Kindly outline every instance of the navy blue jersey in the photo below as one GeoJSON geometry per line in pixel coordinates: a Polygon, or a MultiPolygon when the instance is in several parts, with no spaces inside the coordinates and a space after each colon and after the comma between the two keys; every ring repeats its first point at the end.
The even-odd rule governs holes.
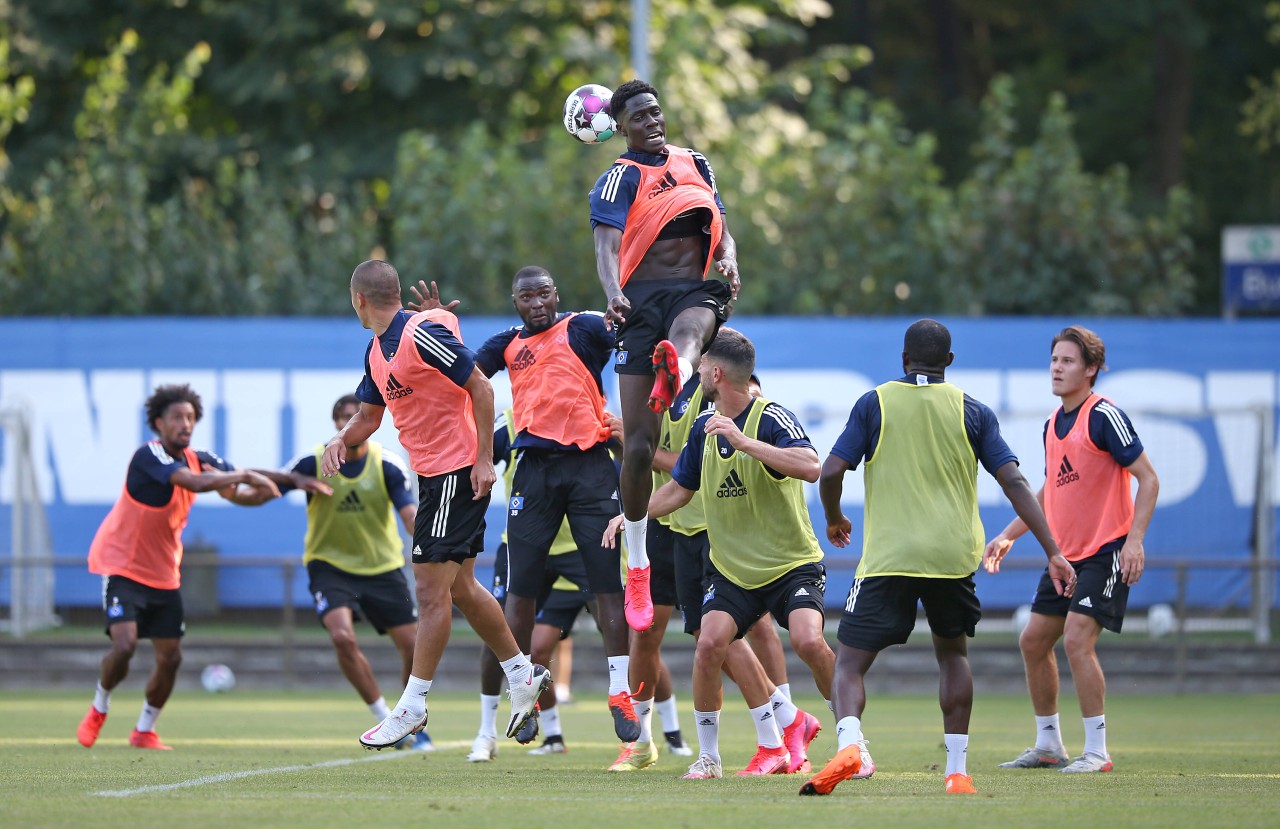
{"type": "MultiPolygon", "coordinates": [[[[383,453],[382,470],[385,487],[392,503],[397,511],[408,505],[417,503],[417,498],[409,484],[409,471],[403,460],[398,456],[384,449],[383,453]]],[[[314,451],[298,456],[285,467],[286,471],[312,477],[318,477],[316,460],[314,451]]],[[[354,479],[362,473],[368,458],[368,453],[358,459],[348,460],[341,465],[339,471],[341,475],[349,479],[354,479]]],[[[296,488],[292,483],[278,483],[278,487],[282,495],[296,488]]],[[[307,492],[306,497],[309,502],[313,493],[307,492]]]]}
{"type": "MultiPolygon", "coordinates": [[[[614,332],[605,324],[603,315],[596,312],[582,312],[571,319],[566,328],[566,334],[572,351],[590,371],[596,382],[597,391],[603,396],[602,371],[612,361],[615,344],[614,332]]],[[[527,337],[523,325],[515,326],[490,337],[475,353],[475,363],[485,375],[490,377],[507,367],[504,351],[513,339],[527,337]]],[[[532,435],[523,430],[517,436],[514,444],[516,448],[569,449],[577,452],[577,447],[567,447],[545,438],[532,435]]],[[[553,326],[565,318],[568,312],[558,314],[553,326]]]]}
{"type": "MultiPolygon", "coordinates": [[[[771,402],[765,406],[759,421],[756,438],[762,442],[783,448],[798,446],[813,448],[812,443],[794,414],[777,403],[771,402]]],[[[673,479],[685,489],[696,490],[700,488],[700,483],[703,452],[707,438],[705,430],[707,422],[715,410],[704,410],[693,423],[688,441],[679,456],[671,474],[673,479]]],[[[732,420],[740,430],[745,428],[752,406],[748,407],[732,420]]],[[[728,456],[734,449],[722,436],[716,436],[717,443],[721,456],[728,456]]],[[[766,466],[766,470],[774,477],[780,480],[786,476],[766,466]]]]}
{"type": "MultiPolygon", "coordinates": [[[[631,165],[615,163],[610,169],[600,176],[589,194],[591,224],[593,229],[600,224],[604,224],[624,231],[631,206],[635,199],[640,180],[640,171],[631,165]]],[[[691,151],[698,170],[712,189],[716,203],[722,214],[726,211],[717,190],[714,172],[706,158],[699,153],[691,151]]],[[[619,156],[647,166],[662,166],[667,160],[666,154],[641,153],[629,150],[619,156]]]]}
{"type": "MultiPolygon", "coordinates": [[[[1092,410],[1089,421],[1089,439],[1101,451],[1108,452],[1121,467],[1128,467],[1145,451],[1127,414],[1106,400],[1101,400],[1092,410]]],[[[1077,407],[1070,412],[1059,410],[1053,420],[1055,434],[1061,439],[1067,435],[1075,423],[1081,407],[1077,407]]],[[[1046,419],[1044,434],[1046,438],[1049,423],[1046,419]]]]}
{"type": "MultiPolygon", "coordinates": [[[[855,404],[845,428],[830,452],[844,460],[855,470],[864,459],[871,458],[877,447],[881,429],[881,414],[879,396],[873,390],[863,395],[855,404]]],[[[967,437],[976,457],[989,474],[994,475],[999,468],[1010,461],[1017,463],[1017,458],[1000,434],[999,423],[993,411],[987,406],[965,394],[963,399],[965,428],[967,437]]],[[[911,375],[897,381],[915,386],[917,378],[925,375],[911,375]]],[[[942,378],[927,377],[929,384],[946,382],[942,378]]]]}
{"type": "MultiPolygon", "coordinates": [[[[473,371],[475,363],[475,354],[459,341],[448,328],[438,323],[425,320],[418,325],[414,338],[417,351],[424,363],[438,370],[460,387],[465,386],[473,371]]],[[[371,377],[369,355],[375,342],[380,346],[384,358],[390,360],[399,349],[404,327],[413,314],[407,310],[401,309],[383,334],[371,339],[364,358],[364,375],[355,393],[356,397],[363,402],[384,407],[386,403],[379,388],[371,377]]]]}
{"type": "Polygon", "coordinates": [[[512,443],[507,426],[506,411],[499,413],[495,421],[495,429],[493,441],[493,462],[495,467],[512,462],[512,443]]]}
{"type": "MultiPolygon", "coordinates": [[[[137,450],[131,460],[126,474],[126,489],[130,497],[142,504],[154,507],[163,507],[169,503],[175,487],[169,482],[175,471],[188,468],[185,457],[171,457],[159,441],[150,441],[137,450]]],[[[221,471],[234,471],[235,467],[217,455],[203,450],[195,450],[202,466],[207,464],[221,471]]]]}

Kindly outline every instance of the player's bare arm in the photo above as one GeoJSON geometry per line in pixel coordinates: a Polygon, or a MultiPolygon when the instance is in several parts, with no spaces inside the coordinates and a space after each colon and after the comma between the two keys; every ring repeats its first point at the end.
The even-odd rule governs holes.
{"type": "Polygon", "coordinates": [[[1129,473],[1139,482],[1134,502],[1134,516],[1132,525],[1120,553],[1121,576],[1124,583],[1129,586],[1135,585],[1143,575],[1145,564],[1144,538],[1155,508],[1159,490],[1159,479],[1145,451],[1128,467],[1129,473]]]}
{"type": "Polygon", "coordinates": [[[623,324],[631,310],[630,303],[623,293],[620,282],[619,265],[619,254],[622,238],[622,231],[618,228],[598,223],[594,230],[594,243],[598,274],[606,299],[605,322],[612,327],[623,324]]]}
{"type": "Polygon", "coordinates": [[[1048,559],[1048,571],[1056,592],[1060,595],[1070,596],[1074,593],[1076,578],[1074,569],[1062,554],[1050,530],[1041,506],[1015,461],[1008,461],[997,470],[996,478],[1017,514],[1040,543],[1048,559]]]}
{"type": "Polygon", "coordinates": [[[467,381],[465,388],[471,398],[473,413],[477,430],[477,458],[472,467],[471,480],[475,501],[488,495],[496,480],[496,473],[492,459],[493,453],[493,436],[492,425],[495,419],[493,391],[490,382],[477,365],[467,381]]]}
{"type": "Polygon", "coordinates": [[[420,279],[416,286],[410,285],[409,289],[415,300],[406,303],[406,307],[415,312],[439,309],[451,312],[460,304],[460,300],[455,300],[445,303],[441,300],[436,282],[432,280],[429,284],[424,280],[420,279]]]}
{"type": "Polygon", "coordinates": [[[362,402],[359,409],[342,430],[332,437],[327,444],[323,453],[320,471],[324,477],[330,477],[338,472],[339,468],[346,459],[346,451],[349,446],[357,446],[366,441],[375,433],[380,425],[385,411],[385,407],[362,402]]]}
{"type": "Polygon", "coordinates": [[[851,521],[842,511],[840,503],[843,489],[843,477],[850,467],[847,461],[837,455],[828,455],[822,464],[819,479],[819,492],[827,524],[826,531],[828,540],[838,548],[846,547],[851,542],[851,521]]]}
{"type": "Polygon", "coordinates": [[[725,222],[720,243],[714,254],[716,261],[715,269],[722,275],[729,279],[732,299],[737,299],[741,285],[740,275],[736,255],[736,242],[728,231],[727,221],[722,218],[725,222]]]}

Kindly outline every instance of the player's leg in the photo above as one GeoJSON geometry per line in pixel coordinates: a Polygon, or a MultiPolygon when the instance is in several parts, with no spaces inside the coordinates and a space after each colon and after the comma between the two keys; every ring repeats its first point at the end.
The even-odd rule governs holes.
{"type": "Polygon", "coordinates": [[[111,646],[101,661],[99,677],[92,704],[77,728],[77,739],[84,747],[93,747],[109,712],[111,691],[127,676],[131,660],[136,651],[138,636],[136,619],[138,610],[134,597],[134,589],[142,586],[118,576],[103,576],[104,631],[110,639],[111,646]]]}
{"type": "Polygon", "coordinates": [[[658,714],[667,747],[671,754],[679,756],[689,756],[693,753],[683,736],[679,719],[677,699],[670,671],[665,661],[660,658],[659,670],[654,699],[654,709],[658,714]]]}
{"type": "MultiPolygon", "coordinates": [[[[468,762],[488,762],[496,759],[498,752],[496,724],[503,679],[503,672],[497,658],[486,644],[480,645],[480,724],[478,732],[467,758],[468,762]]],[[[507,547],[504,541],[496,551],[490,593],[502,607],[506,599],[507,569],[507,547]]]]}
{"type": "MultiPolygon", "coordinates": [[[[496,655],[507,680],[512,711],[506,732],[508,737],[514,737],[524,723],[535,711],[538,698],[551,682],[551,676],[544,666],[533,664],[519,647],[499,605],[493,597],[474,577],[475,560],[472,556],[464,562],[460,573],[453,586],[453,600],[474,630],[496,655]]],[[[477,539],[477,550],[483,543],[481,527],[481,537],[477,539]]]]}
{"type": "MultiPolygon", "coordinates": [[[[552,590],[540,613],[532,635],[532,649],[530,658],[537,664],[550,664],[552,656],[573,622],[571,617],[565,626],[561,606],[558,600],[563,598],[555,594],[574,593],[579,591],[552,590]]],[[[549,687],[539,697],[539,728],[544,738],[541,747],[529,750],[532,755],[567,753],[555,691],[549,687]]],[[[538,732],[534,732],[526,741],[523,734],[516,737],[519,742],[531,742],[538,732]]]]}
{"type": "Polygon", "coordinates": [[[623,461],[619,475],[619,491],[625,516],[624,535],[626,543],[627,571],[625,612],[628,625],[635,630],[646,630],[652,626],[652,604],[649,585],[650,565],[647,547],[647,509],[652,490],[652,463],[660,433],[660,416],[648,408],[647,401],[653,379],[646,367],[643,374],[625,373],[619,366],[618,384],[624,435],[623,461]]]}
{"type": "MultiPolygon", "coordinates": [[[[364,702],[372,708],[382,697],[372,668],[358,646],[354,626],[354,615],[351,607],[331,607],[326,610],[321,620],[331,640],[340,669],[364,702]]],[[[407,626],[404,632],[408,635],[409,668],[412,668],[412,651],[416,626],[407,626]]]]}
{"type": "Polygon", "coordinates": [[[574,646],[572,636],[561,641],[558,645],[553,656],[553,664],[549,666],[553,672],[553,684],[558,704],[569,704],[574,702],[571,688],[573,669],[574,646]]]}
{"type": "Polygon", "coordinates": [[[1097,656],[1096,645],[1103,626],[1096,618],[1071,611],[1066,620],[1063,642],[1075,686],[1083,721],[1085,742],[1081,757],[1066,767],[1063,771],[1110,771],[1112,766],[1106,745],[1105,700],[1106,685],[1104,673],[1097,656]]]}
{"type": "Polygon", "coordinates": [[[178,590],[162,590],[146,588],[148,594],[145,605],[138,616],[138,637],[151,639],[154,650],[154,666],[144,691],[144,701],[137,725],[130,737],[130,745],[140,748],[167,750],[155,730],[155,723],[173,690],[182,660],[181,640],[185,629],[185,618],[181,595],[178,590]]]}
{"type": "MultiPolygon", "coordinates": [[[[835,657],[823,634],[825,603],[825,567],[820,563],[807,563],[797,567],[768,587],[768,602],[777,618],[785,620],[790,636],[791,647],[808,667],[824,700],[830,701],[835,657]]],[[[783,728],[783,740],[791,756],[789,772],[794,773],[806,770],[809,746],[821,730],[819,718],[796,707],[787,696],[776,689],[771,700],[779,727],[783,728]]]]}
{"type": "Polygon", "coordinates": [[[550,548],[565,518],[564,494],[557,491],[553,478],[558,460],[541,451],[524,451],[516,468],[512,485],[513,496],[509,504],[507,524],[508,583],[504,611],[507,624],[521,650],[530,652],[539,596],[544,589],[550,548]]]}
{"type": "Polygon", "coordinates": [[[781,640],[772,614],[766,614],[748,630],[745,638],[761,664],[770,680],[783,695],[790,699],[790,685],[781,640]]]}
{"type": "Polygon", "coordinates": [[[827,795],[843,780],[870,778],[875,769],[862,728],[862,719],[866,704],[865,675],[882,649],[907,640],[915,625],[918,600],[915,590],[906,588],[901,577],[885,576],[855,579],[846,600],[837,635],[838,643],[832,686],[832,702],[837,721],[837,754],[799,792],[803,795],[827,795]]]}
{"type": "Polygon", "coordinates": [[[654,411],[662,412],[671,407],[678,392],[697,369],[703,351],[707,348],[719,327],[727,318],[731,292],[727,283],[712,279],[689,282],[684,288],[667,290],[666,295],[667,310],[663,322],[665,337],[655,345],[651,359],[655,377],[648,404],[654,411]]]}
{"type": "Polygon", "coordinates": [[[650,593],[654,611],[653,624],[649,629],[633,633],[630,640],[630,660],[629,683],[635,715],[639,726],[639,732],[634,742],[624,746],[619,756],[609,770],[616,771],[629,771],[652,766],[657,762],[658,750],[652,735],[652,721],[662,669],[660,649],[676,600],[673,539],[672,530],[656,521],[650,521],[647,538],[650,560],[650,593]]]}
{"type": "Polygon", "coordinates": [[[1000,764],[1000,768],[1064,768],[1070,761],[1062,740],[1059,713],[1059,672],[1054,647],[1063,635],[1071,600],[1058,595],[1046,570],[1041,576],[1033,602],[1029,622],[1020,634],[1019,645],[1023,660],[1027,686],[1034,713],[1036,732],[1035,744],[1010,761],[1000,764]]]}
{"type": "Polygon", "coordinates": [[[973,680],[967,653],[968,639],[974,635],[981,616],[981,607],[977,597],[973,577],[962,578],[936,579],[917,578],[903,581],[915,585],[929,623],[940,674],[939,701],[943,716],[944,742],[947,757],[945,792],[953,794],[972,794],[977,793],[967,772],[967,754],[973,698],[973,680]]]}
{"type": "Polygon", "coordinates": [[[1105,677],[1096,652],[1097,641],[1103,629],[1120,632],[1127,607],[1129,588],[1120,577],[1119,549],[1096,554],[1077,564],[1077,583],[1065,624],[1063,641],[1076,689],[1084,727],[1084,747],[1080,756],[1062,770],[1066,773],[1107,772],[1113,769],[1106,743],[1105,696],[1106,686],[1105,677]]]}

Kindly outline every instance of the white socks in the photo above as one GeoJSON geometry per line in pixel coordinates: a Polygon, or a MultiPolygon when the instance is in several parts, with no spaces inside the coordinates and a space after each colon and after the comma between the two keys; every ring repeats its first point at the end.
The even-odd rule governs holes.
{"type": "Polygon", "coordinates": [[[1047,716],[1035,716],[1036,726],[1036,741],[1035,748],[1041,751],[1052,752],[1065,752],[1060,729],[1059,715],[1057,713],[1047,716]]]}
{"type": "Polygon", "coordinates": [[[675,694],[674,693],[665,700],[656,702],[656,709],[658,712],[661,720],[664,733],[673,733],[680,730],[679,719],[675,694]]]}
{"type": "Polygon", "coordinates": [[[426,711],[426,698],[432,684],[432,680],[424,679],[411,675],[407,683],[397,707],[402,707],[416,715],[420,715],[426,711]]]}
{"type": "Polygon", "coordinates": [[[784,683],[776,686],[777,691],[783,695],[788,701],[791,701],[790,683],[784,683]]]}
{"type": "Polygon", "coordinates": [[[750,709],[755,725],[757,733],[757,745],[767,748],[776,748],[782,745],[781,735],[777,720],[773,713],[773,706],[770,700],[763,705],[750,709]]]}
{"type": "Polygon", "coordinates": [[[691,361],[683,357],[677,357],[678,371],[678,379],[677,394],[681,391],[692,376],[693,372],[692,368],[691,361]]]}
{"type": "Polygon", "coordinates": [[[562,728],[558,711],[558,706],[540,712],[540,728],[545,738],[549,738],[558,736],[562,736],[562,728]]]}
{"type": "Polygon", "coordinates": [[[1106,744],[1106,735],[1105,714],[1094,717],[1083,717],[1085,739],[1083,753],[1105,758],[1107,757],[1106,744]]]}
{"type": "Polygon", "coordinates": [[[840,719],[837,724],[837,749],[841,750],[855,744],[863,739],[860,718],[853,716],[849,716],[840,719]]]}
{"type": "Polygon", "coordinates": [[[515,686],[522,683],[528,684],[532,673],[532,664],[526,655],[520,653],[500,663],[506,677],[509,686],[515,686]]]}
{"type": "Polygon", "coordinates": [[[770,701],[777,725],[779,729],[793,725],[799,709],[790,701],[789,697],[782,692],[781,687],[777,687],[771,696],[770,701]]]}
{"type": "Polygon", "coordinates": [[[609,682],[608,693],[611,696],[618,693],[629,692],[629,655],[607,657],[609,682]]]}
{"type": "Polygon", "coordinates": [[[161,708],[152,706],[144,701],[141,714],[136,726],[136,730],[140,732],[146,732],[153,731],[156,720],[161,712],[161,708]]]}
{"type": "Polygon", "coordinates": [[[92,705],[99,713],[107,714],[109,711],[111,691],[106,690],[99,681],[96,688],[92,705]]]}
{"type": "Polygon", "coordinates": [[[637,700],[633,700],[633,705],[634,711],[640,723],[640,733],[637,741],[643,743],[648,743],[652,741],[652,716],[654,706],[653,699],[643,701],[637,700]]]}
{"type": "Polygon", "coordinates": [[[718,727],[719,711],[703,712],[694,710],[694,714],[699,746],[699,754],[708,756],[717,761],[721,760],[718,745],[718,727]]]}
{"type": "Polygon", "coordinates": [[[379,721],[383,720],[389,716],[391,712],[386,702],[384,697],[380,696],[377,700],[367,705],[373,716],[379,721]]]}
{"type": "Polygon", "coordinates": [[[624,536],[627,546],[627,558],[628,568],[635,569],[643,569],[650,565],[646,544],[647,530],[647,517],[638,521],[624,520],[624,536]]]}
{"type": "Polygon", "coordinates": [[[944,734],[944,743],[947,755],[947,765],[946,774],[950,775],[956,773],[967,774],[966,756],[969,739],[968,734],[944,734]]]}
{"type": "Polygon", "coordinates": [[[500,695],[490,695],[480,694],[481,721],[479,735],[497,738],[496,721],[499,705],[500,695]]]}

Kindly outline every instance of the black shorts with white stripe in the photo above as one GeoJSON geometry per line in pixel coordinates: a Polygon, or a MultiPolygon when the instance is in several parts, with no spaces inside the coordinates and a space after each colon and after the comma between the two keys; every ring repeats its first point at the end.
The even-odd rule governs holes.
{"type": "Polygon", "coordinates": [[[1072,598],[1058,595],[1046,569],[1041,578],[1032,605],[1032,612],[1052,616],[1064,617],[1071,611],[1095,618],[1104,629],[1120,633],[1126,611],[1130,588],[1121,579],[1120,555],[1126,536],[1106,544],[1091,556],[1071,563],[1077,574],[1076,587],[1072,598]]]}
{"type": "Polygon", "coordinates": [[[419,477],[419,504],[414,527],[412,559],[415,564],[452,561],[461,564],[483,550],[486,524],[485,517],[490,501],[490,495],[475,500],[470,478],[472,467],[468,466],[455,471],[435,476],[419,477]]]}

